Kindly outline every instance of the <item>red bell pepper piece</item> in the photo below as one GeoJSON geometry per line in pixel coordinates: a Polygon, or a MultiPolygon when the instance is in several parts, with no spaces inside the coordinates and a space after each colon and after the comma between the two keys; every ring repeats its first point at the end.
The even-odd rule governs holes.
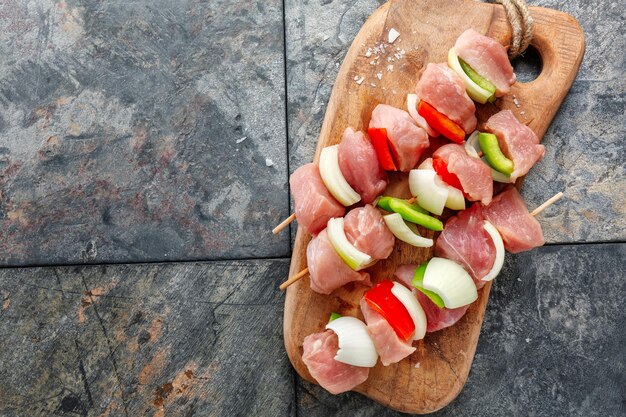
{"type": "Polygon", "coordinates": [[[465,138],[465,132],[459,125],[437,110],[430,104],[420,99],[417,110],[419,115],[421,115],[427,122],[430,126],[447,138],[457,143],[462,143],[465,138]]]}
{"type": "Polygon", "coordinates": [[[368,133],[372,144],[376,152],[379,162],[384,170],[392,171],[396,171],[397,169],[392,156],[389,146],[389,142],[386,129],[384,128],[369,128],[368,133]]]}
{"type": "Polygon", "coordinates": [[[457,175],[448,171],[446,162],[440,158],[433,158],[432,163],[433,168],[435,172],[439,175],[444,182],[451,186],[460,190],[467,197],[465,192],[457,175]]]}
{"type": "Polygon", "coordinates": [[[375,286],[365,293],[364,298],[369,305],[376,311],[381,314],[393,329],[401,340],[407,341],[412,337],[415,330],[415,325],[408,311],[401,301],[396,298],[391,291],[393,284],[391,281],[383,281],[375,286]]]}

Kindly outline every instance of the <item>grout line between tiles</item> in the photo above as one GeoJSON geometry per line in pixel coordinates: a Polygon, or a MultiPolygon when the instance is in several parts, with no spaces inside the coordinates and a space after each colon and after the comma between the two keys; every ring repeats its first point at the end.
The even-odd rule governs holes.
{"type": "MultiPolygon", "coordinates": [[[[203,259],[177,260],[134,261],[119,261],[88,263],[50,263],[14,265],[1,265],[0,270],[5,269],[59,267],[75,267],[119,265],[149,265],[160,264],[164,265],[171,264],[211,263],[218,263],[239,261],[243,262],[266,261],[272,261],[289,260],[292,256],[275,256],[271,257],[249,257],[227,258],[203,259]]],[[[626,240],[617,240],[615,241],[576,242],[554,243],[546,243],[543,247],[556,247],[561,246],[566,247],[570,246],[599,245],[615,245],[626,244],[626,240]]]]}
{"type": "Polygon", "coordinates": [[[0,270],[7,269],[47,268],[52,267],[88,267],[124,265],[130,266],[153,265],[184,264],[191,264],[195,263],[200,264],[219,263],[239,261],[243,262],[266,261],[276,261],[289,260],[291,256],[277,257],[254,257],[230,258],[208,259],[178,260],[139,261],[130,261],[90,263],[54,263],[48,264],[44,263],[38,264],[12,265],[4,265],[0,266],[0,270]]]}
{"type": "Polygon", "coordinates": [[[590,245],[613,244],[622,244],[626,243],[626,240],[611,240],[609,241],[602,241],[580,242],[553,242],[547,243],[542,246],[546,247],[567,246],[590,245]]]}
{"type": "MultiPolygon", "coordinates": [[[[285,0],[283,0],[282,3],[283,38],[283,47],[284,81],[284,113],[285,127],[286,161],[287,171],[287,193],[288,197],[287,204],[287,213],[291,214],[290,205],[291,200],[289,182],[290,171],[289,148],[289,128],[288,95],[288,79],[287,56],[287,36],[285,4],[285,0]]],[[[288,228],[289,234],[289,251],[292,252],[292,225],[290,224],[288,228]]]]}

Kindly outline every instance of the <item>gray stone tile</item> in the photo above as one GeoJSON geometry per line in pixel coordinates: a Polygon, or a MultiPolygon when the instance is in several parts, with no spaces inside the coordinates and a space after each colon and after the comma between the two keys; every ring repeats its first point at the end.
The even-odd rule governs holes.
{"type": "MultiPolygon", "coordinates": [[[[626,91],[626,81],[623,76],[625,41],[623,35],[625,29],[623,8],[616,2],[600,7],[595,2],[577,1],[543,1],[530,3],[557,9],[571,14],[579,20],[587,36],[587,50],[581,69],[572,89],[544,138],[547,151],[546,157],[529,174],[523,188],[523,194],[529,207],[535,207],[559,191],[565,191],[566,198],[544,213],[541,219],[547,241],[552,243],[610,241],[626,239],[626,204],[625,145],[623,139],[626,134],[624,98],[626,91]]],[[[372,0],[319,2],[302,2],[291,0],[286,2],[286,30],[288,77],[288,109],[290,171],[312,159],[330,93],[340,64],[355,35],[367,18],[382,2],[372,0]]],[[[527,78],[528,66],[520,65],[521,78],[527,78]]]]}
{"type": "Polygon", "coordinates": [[[314,153],[330,93],[341,63],[354,38],[365,21],[384,1],[366,0],[349,1],[343,0],[316,2],[303,2],[296,0],[285,0],[285,14],[287,65],[287,78],[290,170],[293,171],[302,164],[310,162],[314,153]]]}
{"type": "Polygon", "coordinates": [[[276,287],[288,271],[288,260],[200,263],[0,269],[0,416],[21,416],[80,415],[87,416],[192,416],[295,415],[293,372],[283,347],[282,328],[283,297],[276,287]]]}
{"type": "Polygon", "coordinates": [[[547,151],[544,160],[529,173],[522,193],[530,206],[534,207],[558,191],[564,191],[567,197],[548,211],[542,218],[547,242],[594,242],[626,239],[626,145],[623,139],[626,135],[626,80],[624,74],[626,39],[622,34],[626,31],[623,6],[616,2],[597,3],[578,0],[569,2],[549,0],[542,0],[531,4],[565,11],[575,17],[580,23],[586,35],[586,51],[577,79],[556,116],[544,139],[547,151]]]}
{"type": "Polygon", "coordinates": [[[282,2],[277,0],[244,2],[185,0],[180,1],[122,2],[36,0],[32,2],[2,2],[0,11],[0,121],[0,264],[11,265],[62,263],[176,260],[286,256],[290,249],[288,236],[274,237],[266,231],[288,214],[287,171],[286,154],[282,2]]]}
{"type": "MultiPolygon", "coordinates": [[[[626,316],[623,309],[623,298],[626,291],[626,244],[550,246],[515,256],[507,255],[504,272],[494,283],[476,354],[467,384],[456,401],[433,416],[535,416],[558,417],[619,416],[625,413],[623,388],[626,384],[625,372],[626,316]]],[[[390,416],[399,415],[358,394],[343,394],[335,398],[320,388],[298,378],[298,413],[309,416],[390,416]]]]}

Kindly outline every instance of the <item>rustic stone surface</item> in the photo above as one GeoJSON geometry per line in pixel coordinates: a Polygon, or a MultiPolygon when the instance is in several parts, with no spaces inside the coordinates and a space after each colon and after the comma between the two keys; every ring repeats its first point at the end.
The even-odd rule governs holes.
{"type": "Polygon", "coordinates": [[[283,348],[281,323],[283,307],[282,294],[275,288],[288,271],[288,260],[199,263],[6,269],[0,272],[0,416],[20,416],[80,415],[87,416],[192,416],[295,415],[293,372],[283,348]]]}
{"type": "Polygon", "coordinates": [[[102,3],[96,0],[68,1],[38,0],[24,3],[11,0],[0,3],[0,142],[0,265],[287,256],[289,251],[289,236],[274,237],[266,232],[288,214],[287,171],[286,159],[282,3],[276,0],[245,2],[184,0],[176,1],[102,3]]]}
{"type": "Polygon", "coordinates": [[[545,214],[542,222],[548,242],[585,242],[620,240],[626,240],[626,175],[626,122],[626,79],[624,75],[624,62],[626,46],[626,38],[622,35],[626,30],[624,7],[617,2],[597,3],[580,0],[566,2],[555,0],[530,1],[531,4],[565,11],[577,19],[585,31],[587,47],[579,73],[569,94],[561,107],[544,139],[547,151],[545,160],[530,172],[524,185],[523,194],[530,206],[536,206],[555,193],[562,190],[566,193],[567,199],[545,214]]]}
{"type": "MultiPolygon", "coordinates": [[[[288,214],[282,2],[239,2],[184,0],[175,2],[11,1],[0,2],[0,130],[0,265],[288,256],[288,233],[274,237],[265,232],[288,214]]],[[[282,296],[275,288],[288,272],[288,259],[197,263],[0,269],[0,416],[287,415],[391,416],[397,414],[355,393],[332,397],[318,387],[295,378],[282,344],[282,296]]],[[[496,280],[470,379],[458,399],[437,415],[611,416],[624,414],[625,335],[623,306],[625,244],[550,246],[507,258],[504,275],[496,280]]],[[[598,7],[594,2],[544,0],[530,4],[556,8],[575,15],[587,34],[587,52],[577,80],[545,138],[547,158],[532,171],[522,191],[531,207],[558,191],[565,189],[568,198],[541,215],[548,242],[623,240],[626,235],[624,155],[624,12],[618,1],[598,7]]],[[[290,170],[311,159],[336,72],[356,32],[383,0],[304,2],[285,0],[290,170]]],[[[521,79],[529,79],[530,65],[517,65],[521,79]]]]}
{"type": "MultiPolygon", "coordinates": [[[[564,191],[567,197],[541,217],[546,239],[549,243],[624,240],[626,227],[626,193],[614,191],[626,189],[626,147],[623,139],[626,135],[625,110],[626,80],[623,76],[625,37],[624,9],[617,1],[599,7],[595,2],[578,1],[532,1],[528,4],[554,8],[569,13],[579,20],[586,34],[587,49],[579,75],[544,139],[547,150],[545,159],[532,169],[524,185],[523,194],[529,207],[535,207],[559,191],[564,191]]],[[[318,2],[304,2],[288,0],[286,4],[286,34],[288,77],[288,98],[289,154],[291,171],[312,158],[329,96],[340,64],[355,35],[367,18],[382,2],[373,0],[318,2]]],[[[530,80],[529,66],[516,65],[522,80],[530,80]]]]}
{"type": "MultiPolygon", "coordinates": [[[[626,243],[544,247],[531,252],[507,257],[503,273],[495,281],[469,379],[459,398],[434,416],[535,416],[558,417],[616,416],[625,414],[624,395],[626,359],[623,348],[626,343],[625,313],[623,307],[623,296],[626,291],[626,263],[626,243]]],[[[404,416],[385,408],[360,395],[351,393],[334,397],[319,387],[297,378],[298,414],[309,416],[404,416]]]]}

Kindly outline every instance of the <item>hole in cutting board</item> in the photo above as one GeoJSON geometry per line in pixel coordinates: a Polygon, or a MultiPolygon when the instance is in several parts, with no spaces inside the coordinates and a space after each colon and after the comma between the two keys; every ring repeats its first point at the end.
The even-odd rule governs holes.
{"type": "Polygon", "coordinates": [[[522,83],[527,83],[536,79],[542,71],[542,60],[539,51],[531,44],[524,53],[524,54],[514,59],[512,63],[518,81],[522,83]]]}

